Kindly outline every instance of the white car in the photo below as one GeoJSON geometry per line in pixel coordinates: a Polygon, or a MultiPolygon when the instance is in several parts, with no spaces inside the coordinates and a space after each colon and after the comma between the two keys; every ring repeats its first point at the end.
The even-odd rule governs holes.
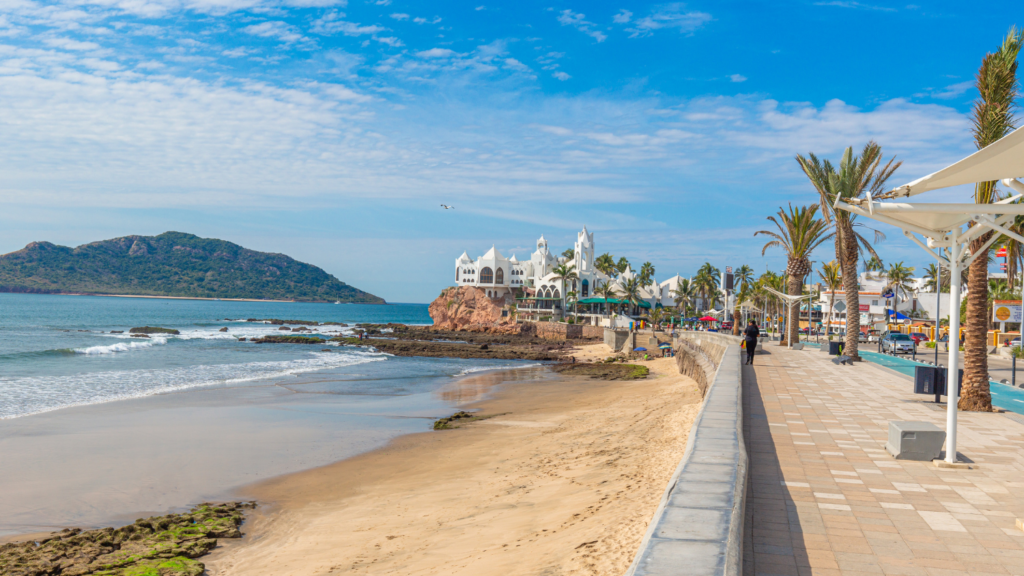
{"type": "Polygon", "coordinates": [[[889,332],[882,340],[881,344],[882,352],[888,352],[893,354],[906,353],[911,353],[916,349],[916,344],[912,338],[905,334],[889,332]]]}

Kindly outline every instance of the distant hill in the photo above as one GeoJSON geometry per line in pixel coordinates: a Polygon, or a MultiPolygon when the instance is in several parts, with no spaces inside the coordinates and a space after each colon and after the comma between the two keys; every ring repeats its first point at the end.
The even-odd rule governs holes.
{"type": "Polygon", "coordinates": [[[72,248],[41,242],[32,242],[21,250],[0,256],[0,292],[113,294],[221,298],[279,299],[311,302],[384,303],[383,299],[345,284],[316,266],[300,262],[282,254],[257,252],[223,240],[201,238],[194,235],[176,232],[168,232],[155,236],[130,236],[95,242],[72,248]]]}

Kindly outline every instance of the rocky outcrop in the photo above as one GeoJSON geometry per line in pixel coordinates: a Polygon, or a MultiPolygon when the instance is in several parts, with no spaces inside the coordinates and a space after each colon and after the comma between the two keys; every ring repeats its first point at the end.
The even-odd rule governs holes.
{"type": "Polygon", "coordinates": [[[175,329],[171,329],[160,327],[145,326],[143,327],[134,327],[129,330],[129,334],[159,334],[180,335],[179,331],[175,329]]]}
{"type": "Polygon", "coordinates": [[[485,332],[510,333],[518,333],[520,327],[507,315],[503,316],[505,298],[489,299],[483,290],[469,286],[446,288],[430,305],[428,311],[434,323],[434,329],[485,332]]]}
{"type": "Polygon", "coordinates": [[[204,573],[205,565],[196,559],[210,552],[217,544],[217,538],[240,538],[244,511],[254,507],[253,503],[235,502],[223,504],[202,504],[185,513],[140,519],[126,526],[85,531],[78,528],[66,529],[32,541],[0,545],[0,574],[12,576],[96,575],[123,576],[155,575],[164,576],[199,576],[204,573]]]}

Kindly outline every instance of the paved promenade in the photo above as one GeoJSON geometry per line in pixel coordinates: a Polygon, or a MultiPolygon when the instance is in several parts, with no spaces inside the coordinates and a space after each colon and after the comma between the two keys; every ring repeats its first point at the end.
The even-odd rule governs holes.
{"type": "Polygon", "coordinates": [[[960,413],[958,452],[977,464],[970,470],[939,469],[930,463],[896,461],[884,451],[889,420],[929,421],[945,429],[945,406],[924,402],[929,397],[913,395],[910,379],[866,362],[854,367],[832,365],[828,356],[814,350],[790,351],[771,344],[744,373],[745,434],[751,463],[744,560],[744,575],[915,575],[928,576],[1001,574],[1024,575],[1024,532],[1015,526],[1015,518],[1024,518],[1024,418],[1014,414],[960,413]]]}

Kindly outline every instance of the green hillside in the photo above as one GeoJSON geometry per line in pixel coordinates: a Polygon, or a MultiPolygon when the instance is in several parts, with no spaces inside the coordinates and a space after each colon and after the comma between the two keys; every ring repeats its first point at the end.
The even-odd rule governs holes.
{"type": "Polygon", "coordinates": [[[167,232],[156,236],[129,236],[91,243],[74,248],[59,246],[46,242],[33,242],[21,250],[0,256],[0,292],[113,294],[220,298],[278,299],[311,302],[384,303],[383,299],[345,284],[316,266],[296,261],[286,255],[253,251],[223,240],[200,238],[194,235],[176,232],[167,232]]]}

